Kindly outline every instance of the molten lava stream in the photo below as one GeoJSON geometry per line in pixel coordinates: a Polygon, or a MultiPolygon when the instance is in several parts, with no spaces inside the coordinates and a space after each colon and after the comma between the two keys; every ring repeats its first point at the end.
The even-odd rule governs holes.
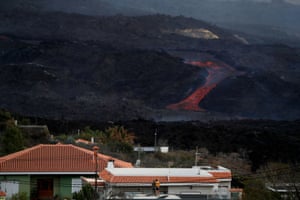
{"type": "Polygon", "coordinates": [[[207,86],[202,86],[195,91],[189,96],[183,100],[178,103],[169,105],[167,107],[168,109],[177,110],[184,110],[201,111],[205,111],[199,107],[199,104],[202,99],[215,87],[216,87],[216,84],[213,85],[207,86]]]}
{"type": "Polygon", "coordinates": [[[221,67],[217,65],[217,64],[210,61],[205,62],[197,61],[192,61],[187,63],[194,65],[195,66],[208,68],[208,75],[206,78],[206,82],[201,86],[195,90],[192,94],[181,101],[177,103],[168,105],[166,109],[177,110],[184,110],[199,111],[203,111],[205,110],[201,108],[200,109],[199,104],[212,89],[216,87],[217,83],[218,83],[225,78],[228,73],[228,70],[225,70],[221,67]]]}

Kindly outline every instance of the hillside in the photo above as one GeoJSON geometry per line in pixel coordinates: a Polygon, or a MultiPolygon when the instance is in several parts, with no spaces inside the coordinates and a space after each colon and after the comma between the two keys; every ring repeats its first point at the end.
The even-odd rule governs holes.
{"type": "Polygon", "coordinates": [[[30,0],[11,0],[0,2],[0,11],[13,11],[17,12],[21,11],[46,12],[56,12],[75,13],[93,16],[112,16],[116,15],[137,16],[161,14],[165,14],[173,16],[184,16],[206,21],[219,26],[239,32],[239,34],[247,33],[247,35],[242,35],[253,42],[258,43],[282,43],[300,47],[300,32],[298,20],[300,16],[300,4],[295,1],[289,0],[281,0],[277,1],[265,0],[221,0],[187,0],[183,1],[179,0],[91,0],[76,0],[70,1],[62,0],[42,0],[38,1],[30,0]]]}
{"type": "Polygon", "coordinates": [[[47,12],[9,11],[0,14],[0,66],[1,70],[0,107],[23,115],[59,119],[86,119],[100,121],[112,120],[149,119],[166,121],[189,120],[208,120],[242,118],[298,119],[300,115],[299,102],[300,87],[299,78],[299,49],[283,45],[250,45],[234,33],[204,22],[190,18],[155,15],[132,17],[119,15],[109,17],[47,12]]]}
{"type": "Polygon", "coordinates": [[[114,119],[117,114],[117,119],[126,119],[151,116],[151,107],[162,108],[173,98],[180,99],[182,94],[192,85],[201,85],[200,73],[205,78],[205,71],[182,63],[180,59],[171,57],[164,53],[150,51],[134,50],[128,51],[116,50],[100,44],[92,43],[93,47],[79,42],[75,43],[54,41],[44,42],[37,44],[30,44],[16,40],[7,39],[6,45],[13,46],[2,58],[0,79],[1,83],[1,106],[14,112],[45,117],[73,119],[107,120],[114,119]],[[174,84],[177,80],[180,84],[174,84]],[[165,79],[168,75],[170,79],[165,79]]]}

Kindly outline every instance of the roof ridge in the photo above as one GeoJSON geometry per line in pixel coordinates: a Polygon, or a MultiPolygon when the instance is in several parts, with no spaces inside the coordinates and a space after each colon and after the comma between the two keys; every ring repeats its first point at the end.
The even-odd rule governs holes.
{"type": "MultiPolygon", "coordinates": [[[[68,145],[72,146],[72,148],[82,151],[89,154],[93,156],[94,154],[95,153],[91,150],[81,147],[71,144],[68,145]]],[[[115,158],[112,157],[98,152],[97,154],[98,158],[99,158],[105,161],[109,160],[111,158],[118,160],[119,159],[115,158]]]]}
{"type": "MultiPolygon", "coordinates": [[[[97,153],[98,159],[101,159],[105,161],[110,160],[114,160],[118,162],[126,163],[130,163],[125,161],[124,161],[114,157],[100,153],[100,152],[97,153]]],[[[91,150],[86,149],[72,144],[69,144],[73,146],[72,147],[77,149],[80,150],[84,151],[93,155],[94,152],[91,150]]]]}
{"type": "Polygon", "coordinates": [[[11,153],[0,158],[0,163],[1,163],[10,159],[16,158],[25,154],[31,151],[36,149],[41,148],[41,146],[44,144],[38,144],[38,145],[28,148],[12,153],[11,153]]]}
{"type": "Polygon", "coordinates": [[[11,153],[2,157],[0,157],[0,164],[10,159],[15,159],[19,157],[27,154],[34,150],[39,149],[43,147],[47,147],[62,146],[75,146],[71,144],[64,144],[58,143],[56,144],[38,144],[34,146],[18,151],[13,153],[11,153]]]}
{"type": "MultiPolygon", "coordinates": [[[[86,153],[91,154],[93,155],[93,151],[85,148],[81,147],[71,144],[67,144],[68,146],[72,146],[71,147],[80,151],[82,151],[86,153]]],[[[67,145],[65,144],[59,144],[62,145],[67,145]]]]}

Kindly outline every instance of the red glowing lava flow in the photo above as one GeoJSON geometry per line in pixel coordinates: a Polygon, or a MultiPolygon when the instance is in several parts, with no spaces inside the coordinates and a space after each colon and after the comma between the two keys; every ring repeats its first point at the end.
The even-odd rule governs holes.
{"type": "Polygon", "coordinates": [[[206,77],[206,81],[203,85],[198,88],[190,95],[181,101],[177,103],[168,105],[166,109],[177,110],[182,110],[199,111],[203,111],[205,110],[201,108],[200,109],[199,104],[205,97],[210,91],[216,87],[218,83],[225,79],[229,75],[229,71],[232,71],[232,69],[228,67],[222,66],[222,67],[213,62],[209,61],[205,62],[197,61],[192,61],[187,63],[195,66],[202,67],[206,68],[208,71],[208,76],[206,77]]]}

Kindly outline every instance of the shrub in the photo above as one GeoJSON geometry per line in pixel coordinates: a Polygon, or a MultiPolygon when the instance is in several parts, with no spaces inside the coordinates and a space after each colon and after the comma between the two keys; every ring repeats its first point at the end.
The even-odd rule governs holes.
{"type": "Polygon", "coordinates": [[[93,188],[90,184],[86,184],[86,186],[85,184],[79,192],[77,192],[73,193],[73,199],[78,200],[89,200],[93,199],[95,192],[94,194],[94,190],[93,188]]]}
{"type": "Polygon", "coordinates": [[[26,192],[22,192],[20,193],[14,194],[11,199],[12,200],[27,200],[28,198],[27,197],[27,193],[26,192]]]}

